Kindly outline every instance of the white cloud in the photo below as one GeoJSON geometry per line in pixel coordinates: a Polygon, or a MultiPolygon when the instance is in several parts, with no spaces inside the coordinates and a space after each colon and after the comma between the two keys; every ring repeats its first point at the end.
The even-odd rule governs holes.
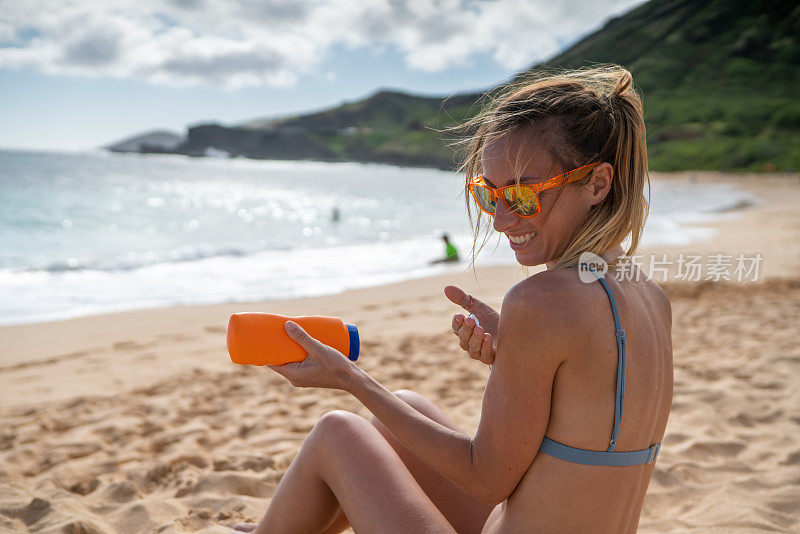
{"type": "Polygon", "coordinates": [[[432,73],[467,64],[479,55],[489,57],[504,67],[517,71],[559,51],[559,42],[569,41],[600,25],[604,19],[642,2],[642,0],[569,1],[523,0],[277,0],[131,0],[0,0],[0,68],[29,68],[49,72],[138,79],[171,85],[206,84],[232,89],[256,85],[291,86],[303,75],[324,66],[332,48],[396,48],[409,68],[432,73]]]}

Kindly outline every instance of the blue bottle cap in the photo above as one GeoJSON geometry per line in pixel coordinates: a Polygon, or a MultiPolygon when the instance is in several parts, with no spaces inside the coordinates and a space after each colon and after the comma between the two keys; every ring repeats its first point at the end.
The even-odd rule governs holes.
{"type": "Polygon", "coordinates": [[[350,324],[346,324],[348,330],[350,341],[348,358],[353,361],[357,361],[360,351],[360,339],[358,331],[356,325],[350,324]]]}

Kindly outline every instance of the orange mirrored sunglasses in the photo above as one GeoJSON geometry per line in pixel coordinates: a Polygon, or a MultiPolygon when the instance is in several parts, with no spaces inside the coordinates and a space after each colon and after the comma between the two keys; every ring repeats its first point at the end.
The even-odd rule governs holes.
{"type": "Polygon", "coordinates": [[[480,209],[491,216],[495,214],[497,200],[501,199],[507,207],[519,216],[524,218],[536,216],[540,210],[540,203],[539,196],[542,191],[582,179],[592,171],[600,162],[595,162],[555,176],[541,183],[531,184],[520,183],[497,188],[490,187],[481,175],[472,180],[468,185],[470,192],[480,209]]]}

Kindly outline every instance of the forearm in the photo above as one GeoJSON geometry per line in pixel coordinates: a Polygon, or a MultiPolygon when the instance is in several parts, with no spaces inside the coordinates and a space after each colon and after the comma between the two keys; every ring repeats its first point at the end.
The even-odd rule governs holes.
{"type": "Polygon", "coordinates": [[[434,421],[422,414],[388,390],[361,369],[357,368],[349,378],[346,390],[354,396],[377,417],[386,428],[410,451],[433,469],[453,482],[468,494],[475,495],[479,487],[473,464],[472,439],[467,436],[434,421]]]}

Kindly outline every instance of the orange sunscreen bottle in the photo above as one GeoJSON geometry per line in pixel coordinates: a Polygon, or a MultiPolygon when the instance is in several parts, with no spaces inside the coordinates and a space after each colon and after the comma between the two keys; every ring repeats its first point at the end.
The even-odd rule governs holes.
{"type": "Polygon", "coordinates": [[[234,314],[230,317],[227,333],[227,348],[232,361],[237,364],[250,365],[277,365],[304,360],[307,356],[307,351],[289,337],[285,330],[285,323],[290,320],[298,324],[313,338],[338,350],[352,360],[357,360],[360,349],[360,341],[357,326],[343,322],[339,317],[307,316],[292,317],[266,313],[248,312],[234,314]]]}

